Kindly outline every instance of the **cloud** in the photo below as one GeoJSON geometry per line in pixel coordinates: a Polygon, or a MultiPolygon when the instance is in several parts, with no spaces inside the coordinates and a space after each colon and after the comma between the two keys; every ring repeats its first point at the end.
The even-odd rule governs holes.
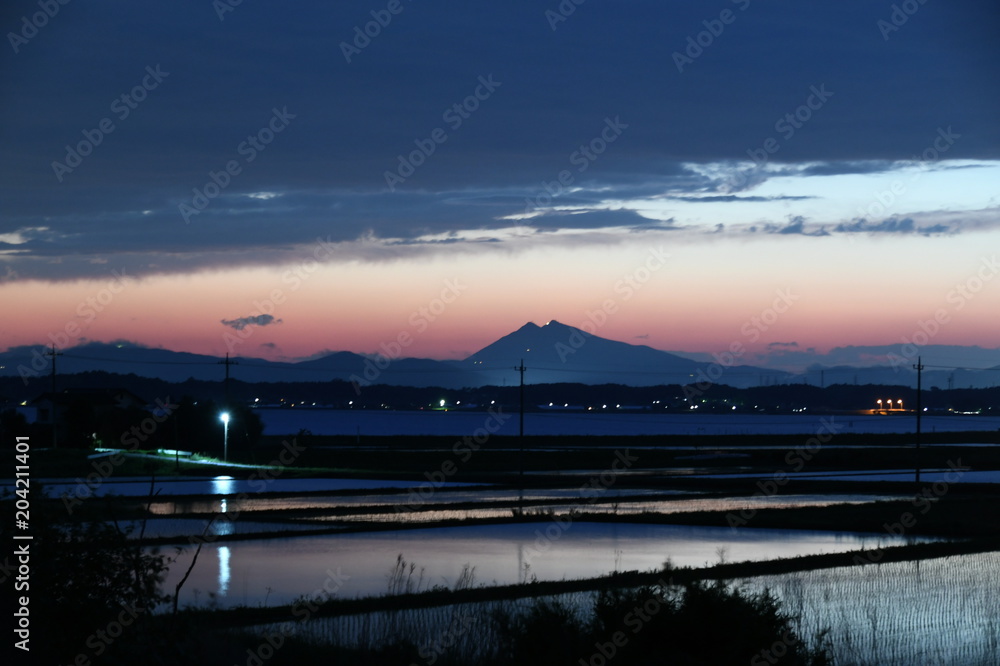
{"type": "Polygon", "coordinates": [[[824,176],[870,174],[886,173],[898,168],[900,162],[889,160],[861,160],[849,161],[827,161],[804,165],[798,173],[803,176],[824,176]]]}
{"type": "Polygon", "coordinates": [[[737,202],[743,203],[750,202],[798,201],[815,199],[815,196],[749,196],[727,195],[714,195],[710,196],[675,196],[669,198],[690,203],[704,203],[737,202]]]}
{"type": "MultiPolygon", "coordinates": [[[[801,216],[793,216],[787,224],[767,223],[756,225],[750,225],[745,228],[747,232],[752,233],[772,234],[781,235],[797,235],[815,237],[821,237],[828,236],[831,234],[822,227],[811,229],[807,226],[807,220],[801,216]]],[[[717,232],[722,230],[717,228],[717,232]]]]}
{"type": "Polygon", "coordinates": [[[809,236],[827,236],[830,234],[823,229],[811,231],[805,230],[805,220],[800,216],[794,218],[788,225],[777,230],[775,233],[782,234],[795,234],[809,236]]]}
{"type": "MultiPolygon", "coordinates": [[[[878,14],[866,0],[831,3],[755,3],[681,74],[670,59],[711,18],[700,3],[592,3],[581,6],[554,32],[534,1],[514,0],[483,7],[428,3],[402,12],[349,64],[335,46],[372,18],[355,4],[303,0],[294,13],[276,3],[241,3],[220,22],[208,3],[178,0],[150,14],[142,3],[111,0],[51,20],[4,69],[0,126],[7,128],[0,150],[0,272],[26,279],[65,280],[106,276],[100,261],[140,276],[285,262],[319,236],[350,245],[355,258],[372,251],[367,236],[404,242],[470,229],[496,229],[551,189],[561,192],[531,225],[541,229],[641,228],[643,211],[597,212],[620,202],[659,198],[660,203],[744,204],[793,203],[808,197],[764,191],[781,179],[888,173],[932,145],[938,124],[950,124],[962,135],[944,156],[950,159],[1000,160],[1000,88],[993,83],[995,9],[982,0],[930,3],[888,45],[874,25],[878,14]],[[777,132],[775,122],[805,104],[811,85],[825,85],[834,95],[790,136],[777,132]],[[448,135],[393,192],[384,178],[438,129],[448,135]],[[59,181],[53,169],[106,118],[116,127],[59,181]],[[492,75],[502,84],[458,125],[443,114],[475,91],[479,77],[492,75]],[[296,117],[249,161],[244,143],[284,107],[296,117]],[[170,73],[127,115],[111,104],[140,84],[149,65],[170,73]],[[583,158],[611,117],[629,125],[620,136],[583,158]],[[217,188],[218,192],[186,225],[178,207],[217,188]],[[766,145],[779,146],[760,167],[747,159],[766,145]],[[231,161],[240,169],[220,187],[216,181],[231,161]],[[947,58],[934,48],[918,49],[905,44],[949,44],[947,58]],[[588,214],[551,213],[551,206],[577,206],[588,214]],[[259,46],[262,29],[269,34],[269,48],[259,46]],[[104,33],[116,48],[91,38],[104,33]]],[[[11,0],[8,16],[21,17],[37,11],[37,0],[11,0]]],[[[815,230],[792,224],[778,234],[815,234],[815,230]]]]}
{"type": "Polygon", "coordinates": [[[865,219],[860,219],[847,223],[837,224],[835,231],[842,233],[908,234],[937,235],[951,233],[955,230],[944,224],[927,225],[922,227],[918,226],[913,218],[890,218],[877,222],[871,222],[865,219]]]}
{"type": "Polygon", "coordinates": [[[655,221],[645,217],[633,210],[621,209],[611,210],[589,209],[582,208],[573,210],[555,210],[547,211],[529,220],[532,225],[540,229],[596,229],[618,227],[626,228],[639,227],[647,227],[656,225],[655,221]]]}
{"type": "Polygon", "coordinates": [[[267,326],[273,324],[278,324],[282,323],[282,319],[275,319],[272,315],[264,314],[253,316],[243,317],[232,320],[222,319],[221,323],[236,330],[242,330],[248,326],[254,325],[259,326],[267,326]]]}

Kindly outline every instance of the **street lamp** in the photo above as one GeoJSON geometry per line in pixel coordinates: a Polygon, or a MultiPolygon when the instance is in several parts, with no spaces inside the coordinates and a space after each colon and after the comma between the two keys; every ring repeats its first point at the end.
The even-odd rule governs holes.
{"type": "Polygon", "coordinates": [[[878,407],[878,411],[881,411],[882,409],[882,403],[883,403],[882,399],[878,399],[877,401],[878,407]]]}
{"type": "Polygon", "coordinates": [[[899,410],[903,410],[903,403],[902,399],[898,399],[897,401],[898,407],[899,410]]]}
{"type": "Polygon", "coordinates": [[[228,463],[228,425],[230,418],[230,414],[227,412],[223,412],[220,416],[221,421],[224,423],[224,461],[228,463]]]}

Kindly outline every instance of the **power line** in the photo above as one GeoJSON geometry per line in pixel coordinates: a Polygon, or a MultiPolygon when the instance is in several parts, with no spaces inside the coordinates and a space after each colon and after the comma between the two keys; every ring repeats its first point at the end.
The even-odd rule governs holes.
{"type": "Polygon", "coordinates": [[[51,357],[51,384],[52,406],[52,443],[53,449],[57,449],[57,424],[58,406],[56,398],[56,357],[64,354],[57,351],[54,342],[51,347],[51,351],[46,352],[45,355],[51,357]]]}
{"type": "Polygon", "coordinates": [[[218,361],[219,364],[225,364],[225,388],[226,410],[230,409],[231,404],[230,395],[230,366],[239,364],[236,360],[231,360],[228,351],[224,361],[222,360],[218,361]]]}

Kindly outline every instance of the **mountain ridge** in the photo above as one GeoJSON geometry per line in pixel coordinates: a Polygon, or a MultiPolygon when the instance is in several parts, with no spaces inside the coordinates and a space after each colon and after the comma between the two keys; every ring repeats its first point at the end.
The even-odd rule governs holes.
{"type": "MultiPolygon", "coordinates": [[[[830,366],[814,365],[799,373],[739,363],[739,359],[716,354],[711,361],[695,359],[643,345],[611,340],[552,319],[542,326],[529,322],[460,360],[440,360],[338,351],[299,361],[273,361],[254,357],[234,356],[230,370],[233,377],[249,382],[318,381],[337,379],[354,382],[360,387],[375,384],[453,388],[513,384],[520,380],[516,368],[523,363],[526,368],[524,382],[532,384],[551,383],[620,384],[635,386],[720,383],[740,388],[780,383],[807,383],[817,385],[844,383],[914,384],[915,373],[908,365],[856,366],[841,364],[830,366]]],[[[221,379],[225,374],[220,357],[153,347],[121,340],[110,342],[89,342],[59,351],[57,373],[72,374],[96,370],[117,371],[178,382],[190,379],[208,381],[221,379]]],[[[0,353],[0,376],[20,375],[25,382],[47,380],[51,367],[48,347],[38,346],[15,347],[0,353]]],[[[925,370],[925,386],[991,387],[1000,380],[1000,366],[986,369],[925,370]]]]}

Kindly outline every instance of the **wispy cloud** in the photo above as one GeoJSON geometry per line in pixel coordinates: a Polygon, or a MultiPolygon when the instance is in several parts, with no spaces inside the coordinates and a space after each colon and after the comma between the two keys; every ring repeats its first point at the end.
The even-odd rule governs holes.
{"type": "Polygon", "coordinates": [[[222,319],[221,323],[226,326],[238,330],[242,330],[251,325],[264,326],[283,323],[281,319],[275,319],[273,315],[265,314],[260,315],[244,317],[231,320],[222,319]]]}

